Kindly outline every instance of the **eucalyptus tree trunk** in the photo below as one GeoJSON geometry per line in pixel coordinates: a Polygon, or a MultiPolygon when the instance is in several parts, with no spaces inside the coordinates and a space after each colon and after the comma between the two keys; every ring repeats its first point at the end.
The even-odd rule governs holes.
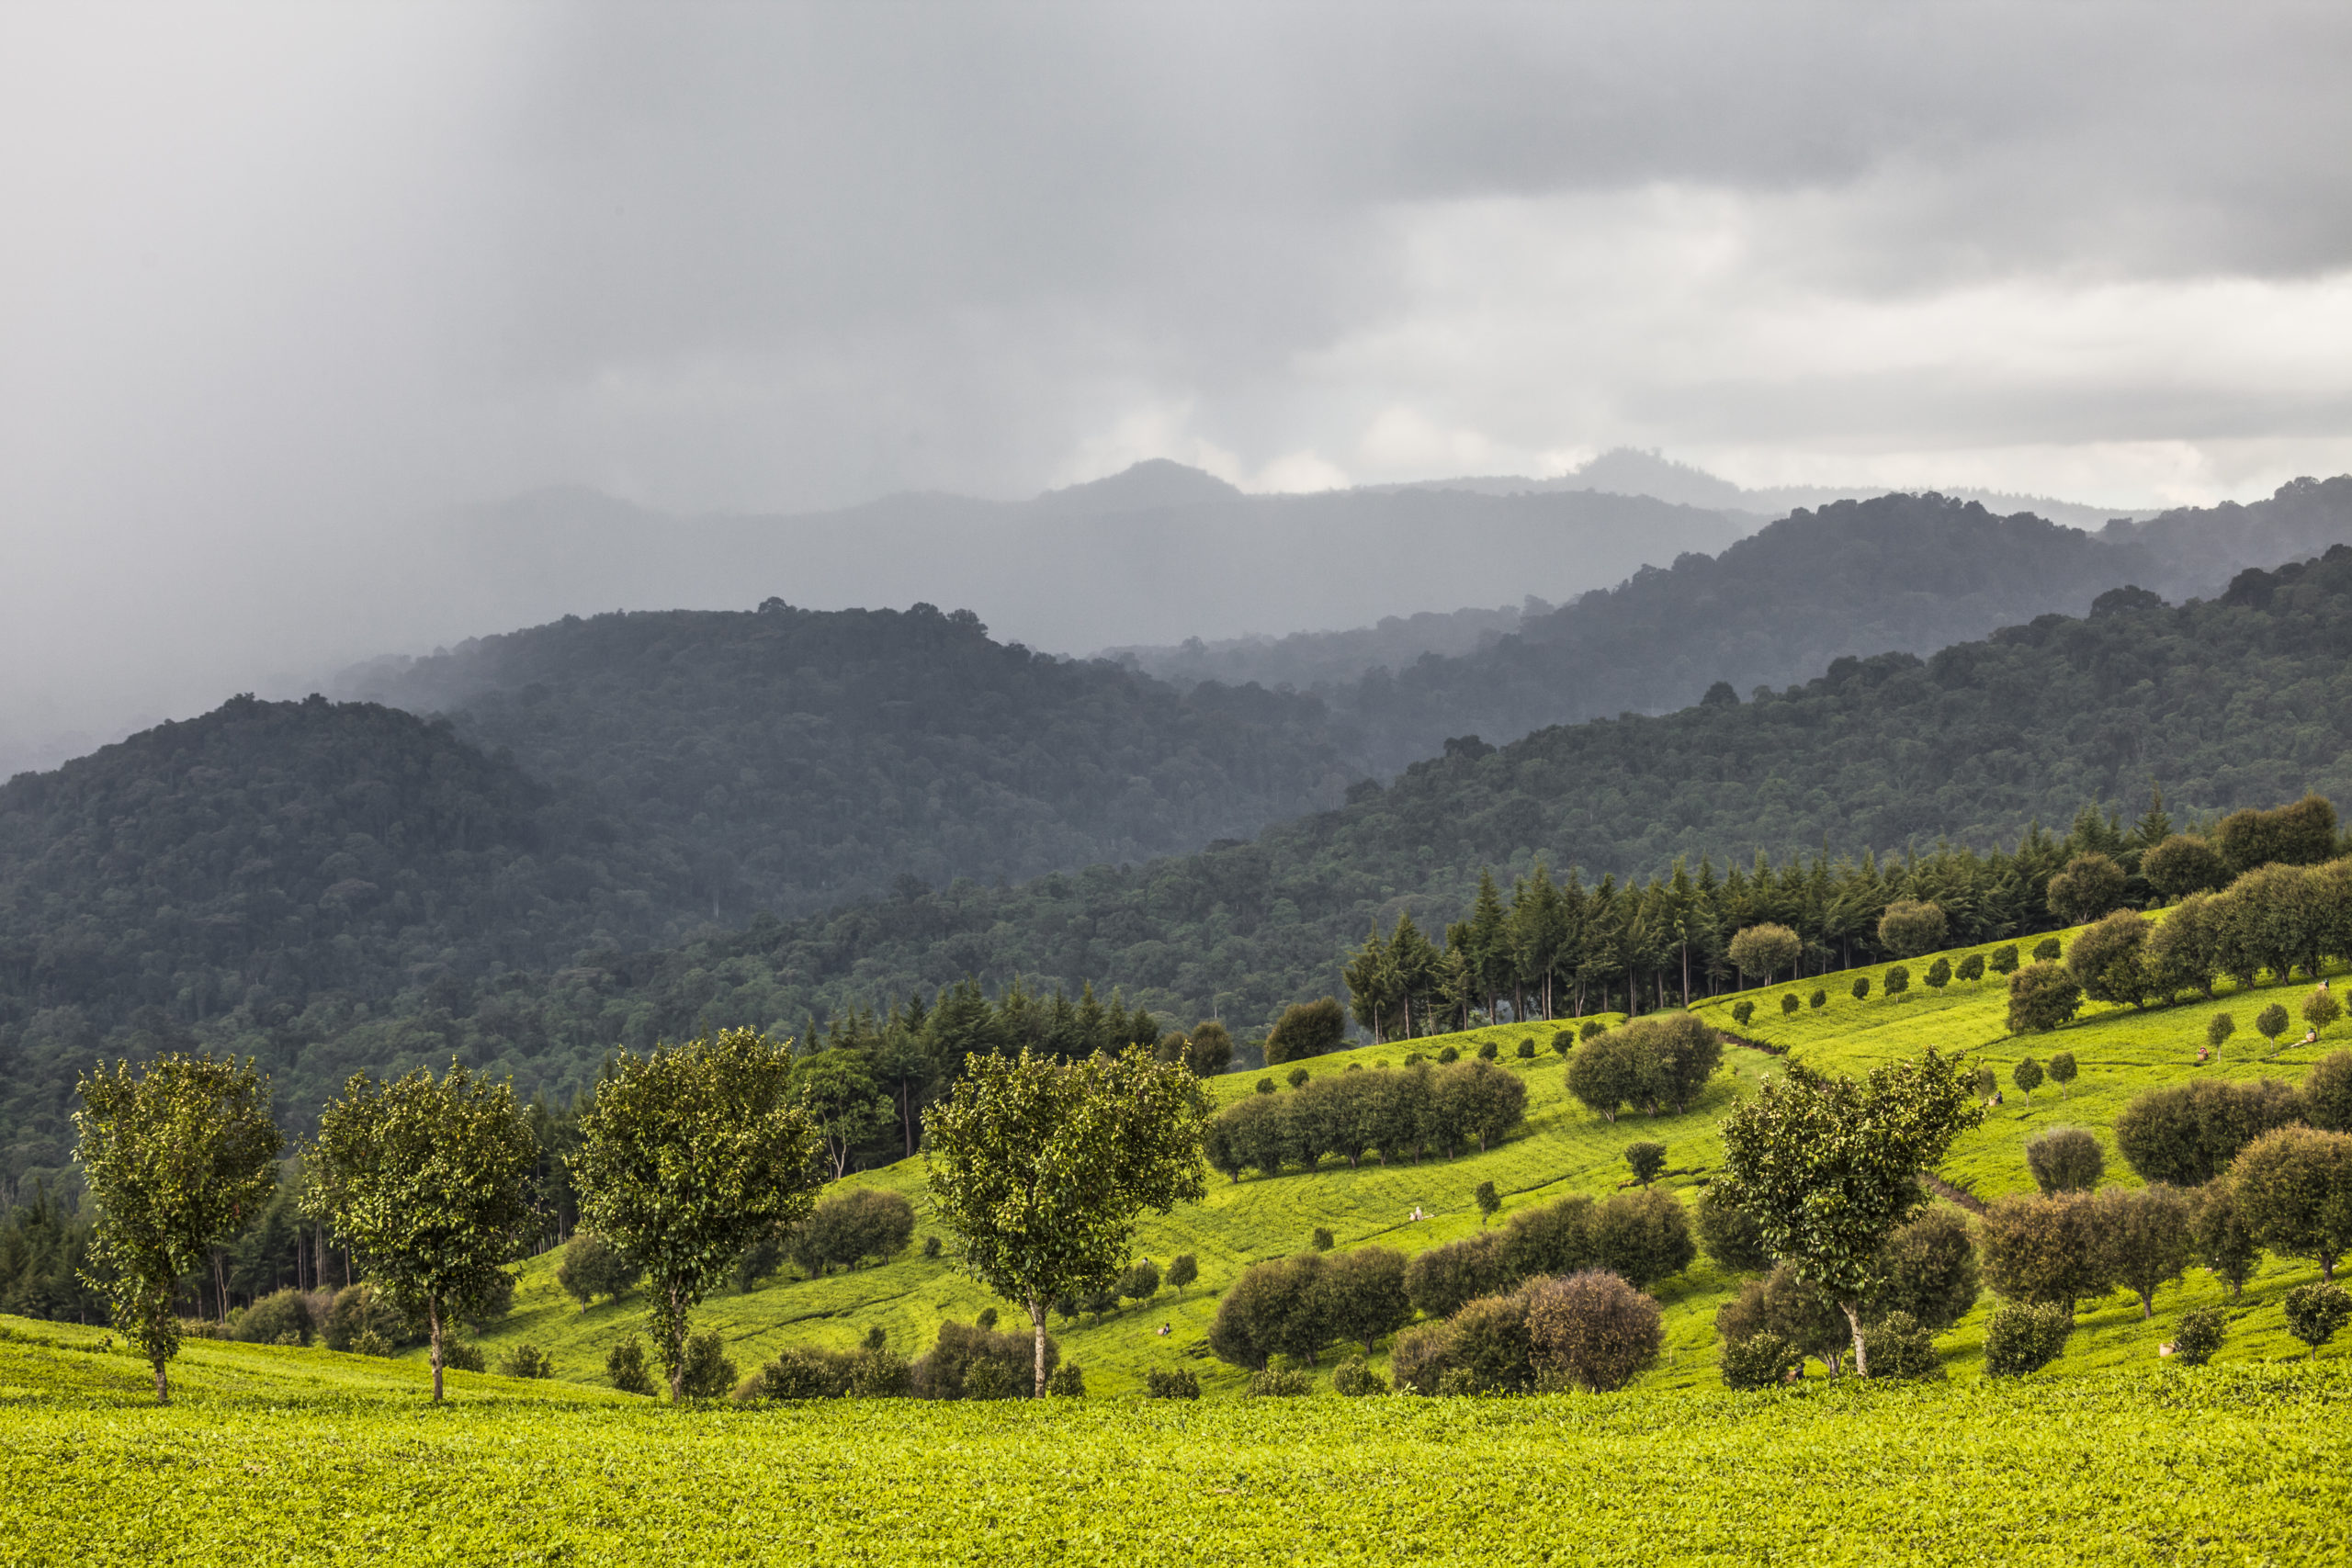
{"type": "Polygon", "coordinates": [[[426,1302],[431,1337],[430,1355],[433,1386],[432,1401],[437,1404],[443,1402],[445,1360],[444,1335],[445,1328],[440,1302],[437,1297],[428,1295],[426,1302]]]}

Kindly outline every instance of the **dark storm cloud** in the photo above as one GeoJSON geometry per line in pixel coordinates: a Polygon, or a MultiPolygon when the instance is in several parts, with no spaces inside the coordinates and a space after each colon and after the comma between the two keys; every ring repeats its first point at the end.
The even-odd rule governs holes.
{"type": "Polygon", "coordinates": [[[777,511],[840,504],[908,487],[1015,497],[1159,454],[1264,489],[1563,468],[1616,443],[1660,446],[1750,481],[1945,482],[2072,493],[2115,505],[2247,493],[2294,472],[2352,467],[2352,96],[2342,6],[1068,6],[17,7],[0,25],[0,516],[11,566],[0,728],[186,708],[274,672],[474,630],[382,570],[414,516],[550,483],[583,483],[673,510],[777,511]]]}

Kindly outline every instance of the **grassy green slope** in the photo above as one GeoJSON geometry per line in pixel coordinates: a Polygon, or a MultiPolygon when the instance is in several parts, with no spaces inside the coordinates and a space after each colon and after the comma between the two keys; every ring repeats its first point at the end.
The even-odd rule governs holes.
{"type": "MultiPolygon", "coordinates": [[[[2233,1562],[2333,1560],[2345,1495],[2341,1413],[2352,1393],[2345,1365],[1930,1384],[1504,1400],[1231,1401],[1204,1405],[1114,1402],[828,1402],[759,1409],[684,1409],[469,1380],[454,1410],[425,1409],[414,1382],[313,1395],[256,1386],[159,1409],[87,1387],[88,1351],[0,1343],[0,1562],[357,1562],[1292,1563],[2233,1562]]],[[[188,1380],[232,1361],[210,1347],[190,1348],[188,1380]]],[[[254,1349],[253,1363],[314,1364],[302,1350],[254,1349]]]]}
{"type": "MultiPolygon", "coordinates": [[[[1415,1166],[1335,1168],[1234,1183],[1214,1178],[1207,1201],[1143,1224],[1137,1251],[1162,1263],[1182,1251],[1198,1256],[1201,1283],[1106,1316],[1054,1326],[1066,1356],[1086,1367],[1093,1393],[1132,1393],[1152,1366],[1189,1366],[1211,1393],[1238,1390],[1242,1375],[1199,1352],[1221,1291],[1251,1261],[1303,1250],[1317,1226],[1330,1228],[1340,1247],[1374,1243],[1413,1252],[1478,1230],[1473,1190],[1489,1179],[1505,1197],[1503,1215],[1574,1192],[1606,1194],[1624,1179],[1623,1147],[1644,1138],[1668,1144],[1671,1189],[1690,1197],[1722,1157],[1716,1126],[1727,1109],[1790,1055],[1826,1070],[1854,1074],[1932,1045],[1995,1065],[2003,1080],[2018,1057],[2073,1050],[2082,1076],[2066,1095],[2047,1085],[2028,1100],[2016,1090],[1954,1149],[1943,1174],[1983,1198],[2030,1189],[2022,1146],[2037,1131],[2064,1122],[2090,1127],[2109,1148],[2109,1182],[2136,1182],[2111,1147],[2112,1119],[2134,1094],[2199,1072],[2295,1078],[2334,1043],[2273,1053],[2250,1026],[2253,1012],[2275,996],[2293,1001],[2300,985],[2150,1010],[2095,1005],[2065,1030],[2027,1041],[2005,1037],[2006,987],[1996,979],[1931,991],[1919,982],[1932,956],[1912,961],[1913,989],[1896,998],[1883,994],[1883,967],[1807,979],[1796,991],[1827,990],[1825,1008],[1781,1014],[1781,986],[1699,1003],[1700,1016],[1731,1030],[1730,1008],[1744,997],[1759,1007],[1745,1035],[1766,1049],[1734,1048],[1704,1097],[1685,1115],[1604,1122],[1568,1099],[1550,1023],[1498,1026],[1453,1036],[1358,1048],[1300,1064],[1316,1076],[1455,1046],[1467,1055],[1490,1038],[1530,1089],[1526,1129],[1487,1153],[1415,1166]],[[2241,1031],[2221,1061],[2200,1067],[2194,1058],[2214,1011],[2235,1012],[2241,1031]],[[1860,1002],[1849,995],[1853,977],[1868,973],[1874,994],[1860,1002]],[[1532,1062],[1514,1055],[1522,1037],[1538,1043],[1532,1062]]],[[[724,1289],[703,1307],[697,1323],[720,1328],[743,1371],[795,1342],[850,1346],[877,1325],[910,1355],[926,1347],[943,1318],[969,1319],[989,1304],[1017,1315],[943,1259],[912,1252],[886,1265],[816,1280],[778,1279],[747,1293],[724,1289]]],[[[2284,1331],[2277,1302],[2287,1288],[2316,1278],[2315,1266],[2273,1259],[2235,1304],[2200,1270],[2159,1292],[2157,1321],[2143,1323],[2135,1299],[2120,1293],[2086,1307],[2061,1370],[2077,1371],[2150,1361],[2181,1310],[2227,1304],[2234,1319],[2222,1360],[2302,1354],[2284,1331]]],[[[553,1256],[526,1265],[514,1312],[485,1338],[492,1352],[525,1338],[554,1352],[561,1377],[601,1383],[605,1351],[642,1324],[637,1297],[581,1311],[555,1287],[553,1256]]],[[[1643,1387],[1702,1387],[1715,1382],[1714,1312],[1738,1287],[1702,1259],[1655,1290],[1666,1307],[1667,1349],[1643,1387]]],[[[1990,1296],[1942,1343],[1954,1371],[1974,1374],[1990,1296]]],[[[849,1179],[905,1193],[923,1209],[920,1158],[849,1179]]],[[[1233,1074],[1209,1086],[1219,1102],[1253,1092],[1258,1074],[1233,1074]]]]}

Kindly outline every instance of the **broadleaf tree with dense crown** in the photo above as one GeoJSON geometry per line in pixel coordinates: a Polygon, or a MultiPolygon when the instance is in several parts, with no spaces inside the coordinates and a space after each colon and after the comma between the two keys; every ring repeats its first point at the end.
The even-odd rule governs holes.
{"type": "Polygon", "coordinates": [[[1928,1201],[1917,1178],[1939,1164],[1958,1134],[1980,1123],[1984,1113],[1959,1065],[1930,1049],[1916,1060],[1874,1067],[1862,1084],[1842,1076],[1830,1078],[1792,1061],[1785,1078],[1767,1084],[1723,1122],[1726,1172],[1719,1184],[1724,1199],[1753,1216],[1768,1252],[1787,1263],[1800,1280],[1838,1303],[1851,1329],[1858,1372],[1867,1375],[1862,1305],[1880,1285],[1886,1239],[1928,1201]]]}
{"type": "Polygon", "coordinates": [[[408,1314],[424,1316],[429,1331],[434,1402],[442,1400],[451,1318],[492,1300],[532,1215],[531,1179],[538,1156],[537,1141],[507,1081],[491,1082],[455,1062],[438,1083],[423,1068],[385,1084],[359,1073],[322,1111],[303,1206],[360,1255],[369,1280],[408,1314]]]}
{"type": "Polygon", "coordinates": [[[583,1144],[574,1161],[584,1224],[610,1239],[644,1269],[651,1332],[675,1402],[683,1397],[688,1325],[693,1310],[713,1286],[730,1276],[746,1249],[807,1217],[822,1180],[822,1146],[814,1119],[795,1090],[789,1049],[752,1030],[740,1028],[638,1056],[624,1052],[582,1122],[583,1144]]]}
{"type": "Polygon", "coordinates": [[[1023,1050],[1020,1056],[973,1056],[949,1098],[926,1114],[925,1157],[934,1212],[957,1238],[965,1269],[989,1289],[1026,1308],[1034,1328],[1035,1394],[1046,1394],[1046,1313],[1055,1301],[1096,1291],[1126,1267],[1136,1219],[1145,1210],[1163,1213],[1206,1192],[1202,1141],[1209,1109],[1190,1069],[1135,1047],[1115,1057],[1102,1053],[1067,1064],[1023,1050]]]}
{"type": "Polygon", "coordinates": [[[170,1403],[167,1366],[182,1337],[175,1300],[178,1280],[204,1266],[212,1248],[259,1213],[277,1183],[275,1161],[285,1142],[269,1113],[268,1080],[248,1061],[177,1053],[157,1056],[136,1075],[127,1060],[92,1071],[76,1085],[84,1107],[75,1112],[76,1157],[99,1215],[85,1281],[108,1295],[114,1326],[152,1364],[158,1404],[170,1403]]]}

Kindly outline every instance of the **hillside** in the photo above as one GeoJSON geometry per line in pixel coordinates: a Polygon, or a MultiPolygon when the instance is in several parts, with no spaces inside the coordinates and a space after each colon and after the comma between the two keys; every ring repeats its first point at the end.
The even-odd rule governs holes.
{"type": "MultiPolygon", "coordinates": [[[[534,1386],[457,1374],[459,1404],[428,1414],[410,1385],[339,1393],[237,1391],[158,1412],[111,1384],[126,1359],[80,1330],[15,1343],[0,1321],[0,1384],[15,1438],[0,1451],[0,1534],[79,1563],[241,1561],[291,1532],[323,1556],[685,1565],[799,1556],[851,1563],[1004,1564],[1215,1561],[1239,1565],[1374,1561],[1509,1563],[1752,1561],[2075,1563],[2095,1540],[2104,1562],[2294,1561],[2328,1538],[2340,1514],[2335,1421],[2352,1387],[2339,1364],[2134,1373],[2078,1380],[1810,1388],[1758,1395],[1643,1393],[1500,1400],[1286,1400],[1159,1404],[1118,1401],[823,1402],[746,1411],[571,1403],[534,1386]]],[[[357,1359],[274,1348],[255,1358],[288,1365],[357,1359]]]]}
{"type": "Polygon", "coordinates": [[[2176,511],[2143,525],[2120,521],[2094,536],[2023,513],[1999,517],[1974,502],[1898,494],[1798,510],[1712,557],[1690,553],[1523,623],[1486,649],[1451,658],[1426,658],[1326,694],[1361,730],[1366,758],[1384,774],[1435,752],[1446,738],[1472,733],[1499,742],[1549,725],[1626,713],[1663,713],[1695,702],[1717,681],[1740,693],[1811,678],[1838,658],[1903,651],[1923,656],[2051,613],[2082,613],[2101,592],[2132,582],[2176,601],[2219,592],[2238,570],[2303,557],[2352,538],[2352,476],[2326,481],[2298,480],[2255,506],[2176,511]]]}
{"type": "MultiPolygon", "coordinates": [[[[1348,806],[1270,829],[1254,841],[1126,868],[1097,867],[999,890],[969,886],[741,932],[605,968],[590,1000],[546,989],[531,1006],[551,1032],[616,993],[649,1004],[640,1026],[663,1031],[787,1019],[933,992],[967,976],[1120,987],[1163,1016],[1222,1018],[1256,1030],[1291,1001],[1344,990],[1340,968],[1368,931],[1407,913],[1432,938],[1468,911],[1482,865],[1520,876],[1544,861],[1556,873],[1645,878],[1772,855],[1765,908],[1789,919],[1831,897],[1833,878],[1850,875],[1875,904],[1844,911],[1861,942],[1890,897],[1952,893],[1990,937],[2054,926],[2037,892],[2069,846],[2030,830],[2075,819],[2087,801],[2140,807],[2154,778],[2177,818],[2281,803],[2310,790],[2352,799],[2352,547],[2315,563],[2243,574],[2222,598],[2173,608],[2117,592],[2086,618],[2052,616],[1936,654],[1838,660],[1814,681],[1742,702],[1729,694],[1677,713],[1553,728],[1500,749],[1464,746],[1411,768],[1386,789],[1357,785],[1348,806]],[[1868,851],[1904,863],[1861,864],[1868,851]]],[[[1643,904],[1620,901],[1622,946],[1599,953],[1602,981],[1618,987],[1663,964],[1657,929],[1632,930],[1643,904]]],[[[2101,848],[2110,829],[2094,813],[2075,848],[2101,848]]]]}
{"type": "MultiPolygon", "coordinates": [[[[1730,1009],[1744,998],[1763,1003],[1746,1034],[1764,1048],[1729,1047],[1724,1068],[1685,1113],[1605,1121],[1567,1097],[1551,1022],[1497,1026],[1453,1035],[1354,1048],[1297,1064],[1315,1077],[1495,1042],[1500,1065],[1527,1085],[1526,1125],[1490,1151],[1410,1166],[1363,1166],[1212,1180],[1205,1202],[1143,1222],[1136,1250],[1162,1266],[1179,1252],[1199,1258],[1200,1284],[1091,1319],[1057,1320],[1052,1329],[1065,1355],[1086,1367],[1091,1392],[1133,1393],[1151,1366],[1191,1368],[1211,1395],[1238,1392],[1244,1374],[1206,1357],[1203,1344],[1220,1293],[1252,1261],[1302,1251],[1317,1226],[1331,1229],[1338,1247],[1377,1245],[1417,1253],[1571,1193],[1604,1196],[1627,1183],[1626,1145],[1653,1139],[1668,1146],[1667,1190],[1692,1201],[1723,1158],[1717,1125],[1729,1108],[1791,1056],[1821,1070],[1856,1075],[1932,1046],[1994,1066],[2005,1085],[2018,1057],[2072,1051],[2082,1075],[2068,1089],[2017,1095],[1956,1145],[1941,1174],[1981,1199],[2032,1190],[2024,1141],[2052,1124],[2089,1127],[2107,1149],[2109,1185],[2140,1185],[2112,1145],[2114,1117],[2139,1092],[2198,1077],[2301,1078],[2312,1063],[2352,1039],[2273,1050],[2249,1032],[2209,1066],[2195,1060],[2213,1012],[2247,1017],[2267,1000],[2300,998],[2307,982],[2261,986],[2250,997],[2224,980],[2213,999],[2148,1010],[2093,1003],[2068,1027],[2023,1041],[2006,1035],[2007,988],[1999,980],[1854,1000],[1849,983],[1876,966],[1806,978],[1830,999],[1782,1021],[1777,987],[1722,996],[1696,1010],[1709,1022],[1733,1030],[1730,1009]],[[1500,1213],[1482,1223],[1472,1195],[1487,1180],[1504,1196],[1500,1213]]],[[[876,1326],[910,1355],[928,1345],[940,1321],[1011,1308],[919,1247],[891,1263],[718,1295],[703,1309],[744,1368],[799,1341],[850,1348],[876,1326]]],[[[2233,1319],[2223,1363],[2300,1356],[2277,1307],[2285,1289],[2317,1279],[2316,1264],[2272,1257],[2235,1303],[2200,1269],[2158,1292],[2156,1321],[2145,1322],[2128,1292],[2085,1303],[2057,1376],[2150,1363],[2179,1312],[2226,1303],[2233,1319]]],[[[554,1286],[552,1255],[526,1265],[514,1311],[484,1338],[494,1348],[526,1339],[554,1351],[564,1376],[594,1384],[609,1345],[639,1328],[643,1304],[631,1297],[582,1310],[554,1286]]],[[[1635,1386],[1647,1391],[1719,1387],[1713,1317],[1739,1283],[1703,1258],[1653,1290],[1668,1312],[1665,1353],[1635,1386]]],[[[1991,1296],[1939,1343],[1953,1376],[1976,1376],[1991,1296]]],[[[917,1157],[847,1179],[923,1200],[922,1162],[917,1157]]],[[[1220,1104],[1255,1093],[1256,1072],[1211,1080],[1220,1104]]],[[[2352,1360],[2352,1348],[2331,1345],[2322,1360],[2352,1360]]],[[[1955,964],[1974,947],[1943,951],[1955,964]]]]}
{"type": "Polygon", "coordinates": [[[756,612],[683,611],[572,616],[414,660],[385,660],[347,673],[345,687],[374,702],[447,716],[457,735],[514,761],[561,797],[617,819],[705,875],[713,918],[763,909],[797,914],[914,882],[996,881],[1191,850],[1337,801],[1350,776],[1315,699],[1203,683],[1187,694],[1125,669],[1055,659],[992,639],[973,615],[933,609],[816,612],[770,601],[756,612]]]}

